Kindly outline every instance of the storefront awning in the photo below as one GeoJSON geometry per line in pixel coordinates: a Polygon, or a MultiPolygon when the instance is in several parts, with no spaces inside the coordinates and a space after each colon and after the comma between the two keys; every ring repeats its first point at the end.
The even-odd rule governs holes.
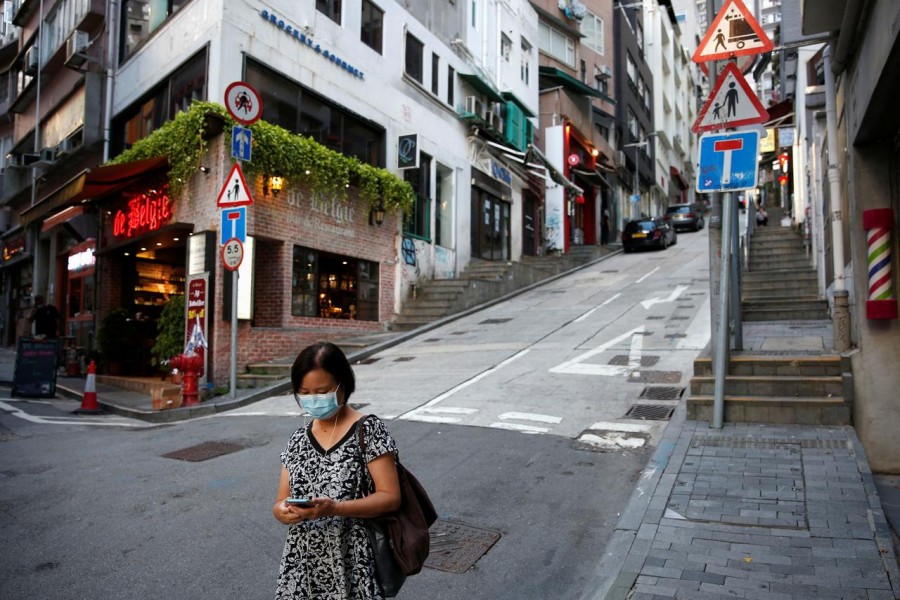
{"type": "Polygon", "coordinates": [[[548,179],[559,185],[564,186],[569,194],[579,195],[583,194],[583,190],[567,178],[555,167],[549,161],[537,147],[530,144],[526,152],[522,152],[488,140],[487,144],[502,151],[506,156],[510,160],[523,165],[528,169],[528,173],[544,179],[548,179]]]}
{"type": "Polygon", "coordinates": [[[603,174],[598,169],[594,170],[572,169],[572,172],[592,185],[598,187],[604,186],[612,190],[612,185],[608,182],[603,174]]]}
{"type": "Polygon", "coordinates": [[[561,70],[550,66],[539,66],[539,73],[540,77],[562,87],[575,94],[594,97],[601,99],[614,105],[616,101],[561,70]]]}
{"type": "Polygon", "coordinates": [[[86,169],[39,202],[22,212],[21,221],[23,225],[42,217],[53,211],[87,201],[99,199],[125,188],[143,177],[149,172],[168,166],[168,157],[157,157],[115,165],[86,169]]]}
{"type": "Polygon", "coordinates": [[[682,190],[687,190],[690,186],[688,182],[684,178],[679,170],[675,166],[670,166],[670,175],[673,180],[677,181],[682,190]]]}
{"type": "Polygon", "coordinates": [[[516,95],[509,91],[505,91],[501,93],[504,99],[508,102],[513,102],[523,113],[526,117],[531,118],[536,116],[516,95]]]}
{"type": "Polygon", "coordinates": [[[465,81],[479,92],[487,97],[491,100],[498,102],[504,102],[504,97],[488,82],[476,74],[459,74],[459,77],[465,81]]]}

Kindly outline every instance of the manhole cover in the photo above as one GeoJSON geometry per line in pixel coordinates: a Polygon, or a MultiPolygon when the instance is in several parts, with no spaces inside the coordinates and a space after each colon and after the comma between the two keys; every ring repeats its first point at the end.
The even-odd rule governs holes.
{"type": "Polygon", "coordinates": [[[500,538],[501,534],[495,531],[468,526],[443,520],[438,520],[429,528],[430,540],[430,553],[424,565],[430,568],[458,574],[464,573],[476,563],[500,538]]]}
{"type": "Polygon", "coordinates": [[[654,420],[666,420],[670,419],[676,407],[665,405],[640,404],[631,406],[623,418],[635,419],[654,420]]]}
{"type": "Polygon", "coordinates": [[[492,318],[490,319],[486,319],[478,324],[499,324],[507,322],[512,320],[512,318],[492,318]]]}
{"type": "MultiPolygon", "coordinates": [[[[630,363],[630,357],[627,355],[615,355],[608,363],[609,365],[622,366],[628,366],[630,363]]],[[[647,356],[640,356],[640,367],[652,367],[658,362],[659,358],[658,356],[647,355],[647,356]]]]}
{"type": "Polygon", "coordinates": [[[638,397],[642,399],[665,400],[679,400],[685,388],[681,387],[657,386],[646,386],[638,397]]]}
{"type": "Polygon", "coordinates": [[[628,381],[632,383],[680,383],[682,376],[681,371],[639,371],[631,374],[628,381]]]}
{"type": "Polygon", "coordinates": [[[399,357],[393,360],[393,362],[406,362],[414,360],[415,357],[399,357]]]}
{"type": "Polygon", "coordinates": [[[219,456],[236,452],[245,448],[245,446],[240,444],[228,442],[205,442],[200,444],[162,455],[161,457],[192,462],[201,462],[219,456]]]}
{"type": "Polygon", "coordinates": [[[364,365],[372,364],[380,360],[380,357],[370,357],[357,362],[357,364],[364,365]]]}
{"type": "Polygon", "coordinates": [[[436,342],[440,341],[440,338],[429,338],[424,340],[423,341],[427,343],[436,342]]]}

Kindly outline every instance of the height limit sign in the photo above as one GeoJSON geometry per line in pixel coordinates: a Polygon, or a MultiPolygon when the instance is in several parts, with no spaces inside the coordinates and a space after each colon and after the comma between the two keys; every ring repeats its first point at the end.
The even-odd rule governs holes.
{"type": "Polygon", "coordinates": [[[232,238],[225,243],[221,250],[221,255],[223,266],[227,269],[233,271],[237,271],[242,263],[244,251],[243,250],[243,245],[240,240],[236,238],[232,238]]]}

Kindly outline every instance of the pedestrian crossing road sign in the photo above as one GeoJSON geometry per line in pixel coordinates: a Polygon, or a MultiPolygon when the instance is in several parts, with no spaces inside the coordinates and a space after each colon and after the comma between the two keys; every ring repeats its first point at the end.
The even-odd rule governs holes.
{"type": "Polygon", "coordinates": [[[727,0],[723,6],[692,57],[693,61],[699,63],[730,58],[735,56],[750,55],[770,52],[773,48],[773,44],[759,24],[746,7],[740,0],[727,0]]]}
{"type": "Polygon", "coordinates": [[[743,75],[733,63],[728,63],[717,80],[715,86],[692,127],[692,131],[696,133],[765,122],[769,117],[768,113],[750,87],[743,75]]]}
{"type": "Polygon", "coordinates": [[[707,133],[701,136],[699,142],[699,166],[696,187],[696,191],[701,193],[744,190],[755,188],[757,184],[758,168],[758,150],[760,134],[759,130],[750,130],[722,133],[707,133]]]}
{"type": "Polygon", "coordinates": [[[252,205],[253,201],[248,187],[239,163],[235,163],[224,183],[217,200],[217,207],[224,208],[252,205]]]}

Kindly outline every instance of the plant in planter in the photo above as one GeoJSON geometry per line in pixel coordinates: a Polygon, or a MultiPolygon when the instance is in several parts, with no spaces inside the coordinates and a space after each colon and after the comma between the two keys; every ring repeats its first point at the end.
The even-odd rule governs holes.
{"type": "Polygon", "coordinates": [[[101,364],[108,373],[115,375],[123,372],[124,365],[128,362],[131,355],[134,336],[133,331],[134,327],[130,319],[130,313],[123,308],[116,308],[109,311],[103,318],[97,334],[97,340],[101,364]]]}
{"type": "Polygon", "coordinates": [[[173,296],[165,305],[157,322],[157,334],[154,344],[151,349],[151,363],[165,372],[169,371],[164,363],[173,357],[182,353],[184,349],[185,329],[185,301],[184,296],[173,296]]]}

